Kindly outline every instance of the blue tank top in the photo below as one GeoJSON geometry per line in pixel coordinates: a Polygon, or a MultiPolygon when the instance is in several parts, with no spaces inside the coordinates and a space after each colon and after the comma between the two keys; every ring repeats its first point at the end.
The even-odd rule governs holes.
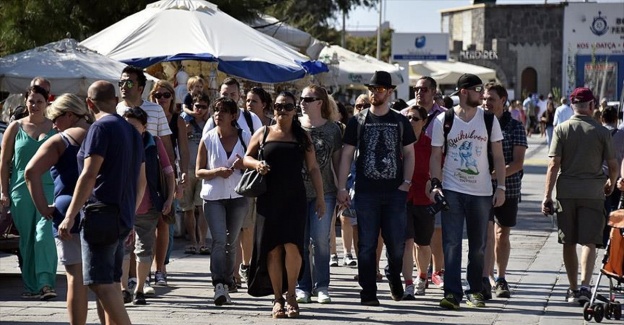
{"type": "MultiPolygon", "coordinates": [[[[63,220],[70,204],[73,193],[79,176],[77,160],[77,157],[80,146],[72,144],[65,133],[59,133],[66,147],[56,164],[50,169],[50,173],[54,181],[54,202],[56,209],[53,217],[54,235],[57,236],[58,226],[63,220]]],[[[79,233],[79,220],[76,220],[73,227],[70,232],[75,233],[79,233]]]]}

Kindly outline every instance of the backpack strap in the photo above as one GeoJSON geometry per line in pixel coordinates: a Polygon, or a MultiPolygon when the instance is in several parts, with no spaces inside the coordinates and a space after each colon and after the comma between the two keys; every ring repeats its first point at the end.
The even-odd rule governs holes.
{"type": "Polygon", "coordinates": [[[365,122],[369,110],[368,108],[361,111],[356,115],[357,125],[357,139],[356,150],[359,150],[360,139],[361,135],[361,130],[365,122]]]}
{"type": "Polygon", "coordinates": [[[254,131],[253,124],[251,114],[250,112],[245,109],[244,111],[243,109],[243,114],[247,124],[250,130],[250,133],[253,134],[255,130],[254,131]]]}
{"type": "Polygon", "coordinates": [[[495,117],[493,113],[484,110],[484,119],[487,132],[488,136],[487,147],[487,151],[488,161],[490,173],[494,170],[493,155],[492,156],[491,141],[491,134],[493,126],[493,122],[495,117]]]}
{"type": "Polygon", "coordinates": [[[452,127],[454,119],[454,109],[452,108],[447,110],[444,114],[445,114],[443,126],[444,143],[443,150],[443,155],[446,155],[447,151],[447,146],[448,148],[447,141],[448,135],[452,127]]]}
{"type": "Polygon", "coordinates": [[[242,146],[243,146],[245,152],[247,152],[247,146],[244,141],[242,135],[243,130],[239,128],[237,131],[238,137],[240,141],[242,146]]]}

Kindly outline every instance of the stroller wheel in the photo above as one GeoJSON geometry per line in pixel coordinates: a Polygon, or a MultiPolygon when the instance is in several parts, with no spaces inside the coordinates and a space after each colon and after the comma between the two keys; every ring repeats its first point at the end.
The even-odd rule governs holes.
{"type": "Polygon", "coordinates": [[[622,315],[622,308],[620,303],[618,302],[614,302],[616,303],[612,303],[613,318],[616,320],[620,320],[622,315]]]}
{"type": "Polygon", "coordinates": [[[587,302],[584,304],[583,311],[583,316],[586,321],[591,321],[591,320],[593,317],[593,309],[590,308],[590,306],[589,302],[587,302]]]}
{"type": "Polygon", "coordinates": [[[602,304],[598,304],[594,306],[594,320],[598,323],[600,323],[603,319],[605,310],[604,309],[604,305],[602,304]]]}

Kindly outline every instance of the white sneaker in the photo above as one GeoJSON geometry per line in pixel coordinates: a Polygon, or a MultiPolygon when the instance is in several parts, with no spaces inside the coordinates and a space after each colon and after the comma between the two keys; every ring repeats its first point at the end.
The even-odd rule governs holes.
{"type": "Polygon", "coordinates": [[[354,258],[353,258],[352,254],[346,254],[343,260],[343,265],[346,266],[353,267],[357,266],[357,260],[354,258]]]}
{"type": "Polygon", "coordinates": [[[145,295],[149,295],[151,296],[155,295],[155,289],[151,286],[150,282],[150,278],[148,277],[145,281],[143,291],[145,295]]]}
{"type": "Polygon", "coordinates": [[[222,306],[222,305],[231,303],[231,300],[228,293],[228,286],[221,283],[219,283],[215,286],[214,293],[214,304],[217,306],[222,306]]]}
{"type": "Polygon", "coordinates": [[[137,285],[137,278],[132,277],[134,278],[128,278],[128,283],[127,287],[128,291],[132,293],[134,292],[137,285]]]}
{"type": "Polygon", "coordinates": [[[338,256],[336,254],[332,254],[330,258],[330,267],[335,267],[339,265],[338,260],[338,256]]]}
{"type": "Polygon", "coordinates": [[[412,284],[408,285],[407,284],[404,291],[403,300],[415,300],[414,291],[414,285],[412,284]]]}
{"type": "Polygon", "coordinates": [[[321,304],[326,304],[331,303],[331,299],[327,289],[319,289],[317,295],[317,302],[321,304]]]}
{"type": "Polygon", "coordinates": [[[299,303],[311,303],[311,297],[310,293],[300,289],[296,289],[296,301],[299,303]]]}
{"type": "Polygon", "coordinates": [[[415,295],[425,295],[425,291],[427,282],[427,280],[419,277],[418,276],[416,282],[415,295]]]}

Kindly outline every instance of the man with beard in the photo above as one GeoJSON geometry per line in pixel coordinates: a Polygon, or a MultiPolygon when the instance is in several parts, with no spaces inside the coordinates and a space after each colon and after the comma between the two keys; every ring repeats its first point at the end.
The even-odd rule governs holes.
{"type": "Polygon", "coordinates": [[[466,292],[467,304],[474,307],[485,307],[482,291],[482,277],[488,218],[491,208],[501,206],[505,200],[505,164],[502,148],[503,137],[498,121],[492,117],[492,128],[488,135],[484,110],[478,107],[482,102],[484,87],[480,77],[470,74],[464,74],[458,80],[455,94],[459,96],[460,103],[448,113],[439,115],[434,121],[432,143],[432,152],[430,162],[431,188],[430,199],[435,202],[440,200],[439,195],[446,199],[449,209],[442,212],[442,229],[445,267],[444,280],[444,297],[439,304],[442,308],[457,310],[464,294],[461,279],[462,245],[463,230],[465,221],[467,229],[469,247],[467,273],[469,288],[466,292]],[[494,168],[498,185],[493,196],[488,156],[488,143],[491,148],[494,168]],[[446,122],[446,115],[450,115],[452,125],[446,122]],[[442,166],[443,147],[445,158],[442,166]]]}
{"type": "Polygon", "coordinates": [[[483,294],[486,301],[492,297],[490,277],[495,261],[497,266],[497,277],[495,283],[496,296],[502,298],[510,298],[510,291],[505,276],[510,254],[510,229],[516,225],[516,220],[520,198],[524,158],[527,147],[526,133],[522,123],[512,118],[511,113],[504,108],[508,95],[506,90],[501,84],[487,84],[485,91],[483,105],[486,110],[494,114],[499,121],[504,138],[502,144],[506,170],[505,184],[506,188],[505,195],[505,201],[503,205],[492,210],[488,224],[487,243],[483,276],[483,294]]]}
{"type": "Polygon", "coordinates": [[[388,265],[385,270],[388,279],[393,300],[398,301],[402,299],[404,291],[401,280],[402,261],[405,238],[397,235],[405,232],[406,222],[406,198],[411,182],[414,166],[414,153],[413,144],[416,139],[409,121],[399,113],[391,110],[387,105],[395,87],[392,83],[390,74],[385,71],[376,71],[368,85],[371,107],[362,111],[349,121],[345,131],[343,148],[339,171],[337,201],[344,207],[349,207],[351,202],[346,187],[347,178],[356,147],[360,153],[356,159],[355,208],[358,220],[359,246],[358,267],[359,283],[362,288],[360,295],[362,305],[378,306],[376,279],[376,251],[380,229],[386,246],[388,265]]]}

